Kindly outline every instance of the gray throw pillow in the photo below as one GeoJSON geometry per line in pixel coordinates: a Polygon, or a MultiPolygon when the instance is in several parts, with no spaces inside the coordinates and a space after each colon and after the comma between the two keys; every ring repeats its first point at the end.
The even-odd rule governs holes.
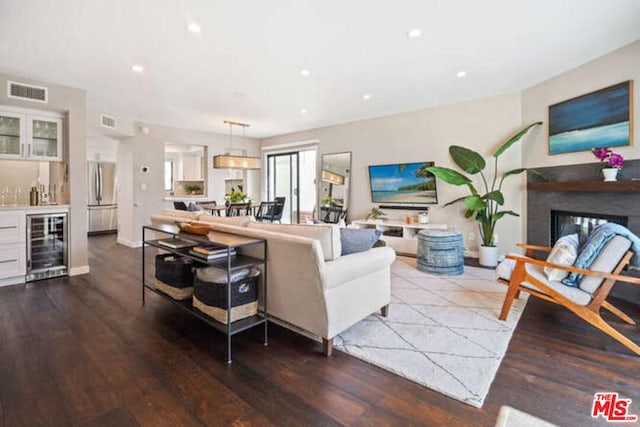
{"type": "Polygon", "coordinates": [[[342,256],[354,253],[366,251],[372,248],[375,242],[378,241],[382,234],[382,230],[372,229],[363,229],[341,228],[340,230],[341,236],[342,256]]]}

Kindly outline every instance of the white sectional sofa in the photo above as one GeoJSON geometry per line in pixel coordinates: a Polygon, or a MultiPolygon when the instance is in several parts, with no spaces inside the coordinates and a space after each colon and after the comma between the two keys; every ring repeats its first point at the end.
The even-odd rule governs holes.
{"type": "Polygon", "coordinates": [[[299,332],[306,332],[322,339],[324,354],[331,355],[333,338],[340,333],[377,310],[385,316],[390,300],[390,267],[395,258],[395,252],[389,247],[373,248],[367,251],[341,256],[340,230],[335,224],[304,225],[268,224],[255,222],[248,217],[220,217],[183,211],[165,210],[151,217],[152,224],[171,223],[182,220],[209,224],[212,229],[251,237],[258,237],[267,239],[268,285],[268,314],[283,325],[299,332]]]}

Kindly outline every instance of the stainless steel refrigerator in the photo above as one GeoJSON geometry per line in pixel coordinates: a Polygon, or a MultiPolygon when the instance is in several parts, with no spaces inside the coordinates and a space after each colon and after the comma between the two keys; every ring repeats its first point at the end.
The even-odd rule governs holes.
{"type": "Polygon", "coordinates": [[[117,187],[116,164],[107,162],[88,162],[88,234],[112,232],[117,231],[117,187]]]}

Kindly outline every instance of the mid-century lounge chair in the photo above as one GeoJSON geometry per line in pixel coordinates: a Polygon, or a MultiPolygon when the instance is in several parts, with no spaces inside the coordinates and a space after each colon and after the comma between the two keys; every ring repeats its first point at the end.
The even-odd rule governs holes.
{"type": "Polygon", "coordinates": [[[617,280],[640,285],[640,279],[620,274],[634,254],[629,249],[632,243],[623,236],[615,236],[603,248],[588,270],[534,259],[534,251],[550,252],[552,248],[547,247],[522,244],[517,245],[526,249],[525,256],[510,254],[505,257],[515,263],[509,274],[498,268],[499,281],[509,286],[499,318],[504,321],[507,317],[514,299],[519,297],[520,291],[524,291],[534,296],[563,306],[585,321],[607,334],[640,356],[640,347],[615,329],[602,319],[600,312],[601,306],[632,326],[636,324],[631,318],[605,300],[617,280]],[[548,279],[544,272],[543,267],[550,267],[584,275],[579,287],[566,286],[562,282],[548,279]]]}

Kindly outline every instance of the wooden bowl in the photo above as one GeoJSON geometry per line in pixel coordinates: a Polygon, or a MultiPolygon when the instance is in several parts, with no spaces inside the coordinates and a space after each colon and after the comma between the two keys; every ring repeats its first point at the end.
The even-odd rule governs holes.
{"type": "Polygon", "coordinates": [[[211,230],[211,229],[208,225],[194,224],[178,224],[178,226],[182,232],[184,232],[192,234],[203,235],[207,235],[211,230]]]}

